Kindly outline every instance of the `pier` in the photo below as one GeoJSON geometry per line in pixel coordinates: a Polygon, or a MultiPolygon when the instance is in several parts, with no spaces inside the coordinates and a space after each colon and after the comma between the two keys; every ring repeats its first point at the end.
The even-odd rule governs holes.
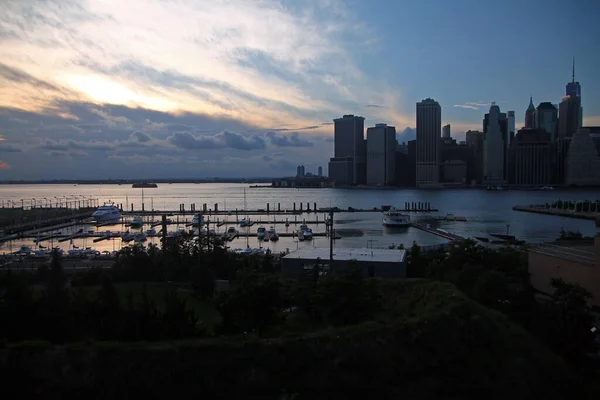
{"type": "Polygon", "coordinates": [[[431,228],[430,226],[419,223],[412,222],[411,225],[413,227],[435,235],[436,235],[453,242],[458,242],[466,240],[463,236],[456,235],[446,231],[435,228],[431,228]]]}

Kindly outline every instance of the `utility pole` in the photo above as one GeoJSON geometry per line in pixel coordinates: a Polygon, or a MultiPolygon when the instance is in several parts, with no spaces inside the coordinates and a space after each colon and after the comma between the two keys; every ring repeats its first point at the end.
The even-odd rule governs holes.
{"type": "Polygon", "coordinates": [[[331,267],[333,260],[333,251],[334,235],[334,231],[333,227],[334,225],[333,221],[334,215],[333,209],[330,208],[329,217],[329,222],[330,228],[329,226],[330,244],[330,252],[329,256],[330,262],[330,267],[331,267]]]}
{"type": "Polygon", "coordinates": [[[162,244],[162,252],[164,261],[165,275],[165,281],[169,280],[168,279],[168,271],[167,254],[166,250],[167,238],[167,219],[165,214],[163,214],[162,217],[162,225],[161,223],[162,229],[162,236],[161,240],[162,244]]]}

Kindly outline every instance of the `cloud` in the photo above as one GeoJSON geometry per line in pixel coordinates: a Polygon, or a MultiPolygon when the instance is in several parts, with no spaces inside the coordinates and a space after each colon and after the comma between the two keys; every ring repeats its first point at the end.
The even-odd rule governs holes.
{"type": "Polygon", "coordinates": [[[188,132],[177,132],[167,138],[167,141],[177,147],[185,149],[214,149],[231,148],[241,150],[265,149],[265,139],[259,136],[249,135],[244,135],[237,133],[228,131],[225,131],[212,135],[195,136],[188,132]]]}
{"type": "Polygon", "coordinates": [[[0,161],[0,170],[12,169],[11,168],[13,167],[7,163],[1,160],[0,161]]]}
{"type": "Polygon", "coordinates": [[[0,152],[13,153],[22,152],[22,149],[19,147],[13,145],[5,144],[0,144],[0,152]]]}
{"type": "Polygon", "coordinates": [[[314,143],[305,139],[300,138],[298,132],[293,132],[289,134],[278,134],[273,131],[269,131],[265,133],[265,137],[275,146],[280,147],[309,147],[314,145],[314,143]]]}
{"type": "Polygon", "coordinates": [[[49,83],[34,77],[20,69],[14,68],[0,62],[0,76],[2,79],[11,83],[25,83],[29,85],[33,86],[37,88],[50,90],[55,91],[60,90],[55,86],[49,83]]]}
{"type": "Polygon", "coordinates": [[[371,104],[367,104],[366,107],[369,108],[378,108],[383,109],[387,108],[386,106],[371,104]]]}
{"type": "Polygon", "coordinates": [[[401,143],[410,141],[416,139],[416,128],[413,128],[407,127],[401,132],[397,132],[396,137],[398,142],[401,143]]]}
{"type": "Polygon", "coordinates": [[[150,141],[151,139],[151,137],[147,134],[142,132],[136,131],[130,135],[130,140],[136,140],[141,143],[146,143],[150,141]]]}
{"type": "Polygon", "coordinates": [[[457,104],[453,105],[453,107],[467,109],[477,110],[483,107],[487,107],[490,103],[478,102],[467,102],[463,104],[457,104]]]}
{"type": "Polygon", "coordinates": [[[360,67],[364,54],[372,54],[380,35],[356,11],[342,0],[293,2],[232,0],[225,2],[203,2],[200,7],[195,0],[171,2],[132,0],[124,8],[119,0],[108,0],[102,3],[67,0],[48,0],[32,6],[27,2],[10,2],[0,16],[3,38],[0,51],[6,63],[3,73],[11,78],[14,84],[45,87],[46,93],[23,92],[12,86],[10,95],[0,100],[0,105],[16,104],[25,110],[52,108],[57,98],[124,105],[171,112],[198,112],[235,119],[263,128],[293,121],[299,126],[317,126],[319,121],[340,114],[351,108],[364,107],[363,99],[368,98],[372,104],[387,104],[386,120],[397,124],[398,113],[390,110],[400,103],[400,90],[383,79],[368,76],[360,67]],[[160,27],[152,22],[161,20],[160,27]]]}
{"type": "Polygon", "coordinates": [[[468,109],[478,110],[480,108],[475,106],[466,104],[456,104],[458,105],[454,105],[454,107],[468,109]]]}

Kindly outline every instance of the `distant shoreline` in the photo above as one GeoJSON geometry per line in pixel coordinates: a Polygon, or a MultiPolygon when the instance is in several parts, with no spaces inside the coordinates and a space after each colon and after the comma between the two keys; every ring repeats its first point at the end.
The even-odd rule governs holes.
{"type": "Polygon", "coordinates": [[[109,185],[130,185],[142,182],[150,182],[158,184],[181,183],[190,183],[194,184],[205,183],[231,183],[250,184],[271,183],[274,178],[262,178],[242,179],[238,178],[239,179],[157,179],[138,179],[116,180],[33,180],[27,181],[23,180],[17,181],[1,181],[0,185],[36,184],[63,184],[86,185],[104,184],[109,185]]]}

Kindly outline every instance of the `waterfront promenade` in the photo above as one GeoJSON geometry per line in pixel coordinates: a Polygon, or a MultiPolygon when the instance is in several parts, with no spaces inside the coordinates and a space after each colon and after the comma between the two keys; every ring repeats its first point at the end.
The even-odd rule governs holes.
{"type": "Polygon", "coordinates": [[[545,205],[531,205],[527,206],[514,206],[512,209],[516,211],[534,213],[541,214],[580,219],[595,220],[600,214],[599,212],[580,211],[572,210],[568,210],[555,208],[551,208],[545,205]]]}

